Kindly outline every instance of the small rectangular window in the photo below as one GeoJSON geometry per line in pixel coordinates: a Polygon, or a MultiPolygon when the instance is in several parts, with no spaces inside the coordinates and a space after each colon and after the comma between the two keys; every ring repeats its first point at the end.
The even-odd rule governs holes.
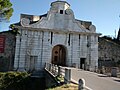
{"type": "Polygon", "coordinates": [[[63,14],[63,10],[60,10],[60,14],[63,14]]]}

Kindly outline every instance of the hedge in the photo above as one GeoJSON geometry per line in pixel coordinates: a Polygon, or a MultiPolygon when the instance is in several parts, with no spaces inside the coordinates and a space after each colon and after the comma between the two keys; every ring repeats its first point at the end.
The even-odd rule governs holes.
{"type": "Polygon", "coordinates": [[[31,75],[25,72],[3,72],[5,73],[0,73],[0,90],[29,90],[28,87],[29,87],[28,84],[30,82],[30,78],[28,77],[31,75]]]}

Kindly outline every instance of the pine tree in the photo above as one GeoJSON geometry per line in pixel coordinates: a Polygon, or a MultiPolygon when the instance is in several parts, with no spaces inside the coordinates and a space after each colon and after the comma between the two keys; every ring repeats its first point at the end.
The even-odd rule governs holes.
{"type": "Polygon", "coordinates": [[[0,22],[2,22],[4,20],[9,20],[12,15],[13,11],[12,4],[10,1],[11,0],[0,0],[0,22]]]}

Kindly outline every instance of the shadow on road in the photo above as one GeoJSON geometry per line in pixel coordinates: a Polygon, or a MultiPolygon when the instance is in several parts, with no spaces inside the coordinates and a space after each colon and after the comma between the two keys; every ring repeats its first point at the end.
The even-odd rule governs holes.
{"type": "Polygon", "coordinates": [[[120,80],[114,79],[114,81],[120,82],[120,80]]]}
{"type": "Polygon", "coordinates": [[[97,75],[100,77],[108,77],[110,76],[104,75],[97,75]]]}

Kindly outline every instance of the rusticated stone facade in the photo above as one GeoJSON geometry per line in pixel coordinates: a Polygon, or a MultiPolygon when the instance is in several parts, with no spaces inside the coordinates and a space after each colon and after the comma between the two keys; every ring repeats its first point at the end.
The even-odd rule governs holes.
{"type": "Polygon", "coordinates": [[[14,32],[12,31],[2,31],[4,32],[0,32],[0,37],[2,37],[0,41],[0,48],[4,49],[2,50],[0,50],[1,51],[0,54],[0,71],[8,71],[13,70],[14,59],[15,53],[15,45],[16,39],[15,41],[16,37],[14,36],[16,36],[14,32]],[[5,43],[2,43],[3,42],[5,43]]]}
{"type": "Polygon", "coordinates": [[[99,40],[99,46],[98,51],[99,53],[98,54],[99,58],[98,56],[99,60],[99,67],[104,66],[108,67],[112,67],[115,66],[116,62],[120,60],[120,45],[116,43],[111,40],[106,39],[102,37],[100,37],[99,40]]]}
{"type": "Polygon", "coordinates": [[[19,33],[21,33],[16,36],[16,47],[15,56],[14,67],[16,70],[27,71],[42,70],[45,64],[46,63],[53,63],[58,65],[67,66],[75,66],[84,69],[88,69],[93,71],[98,65],[98,36],[101,34],[96,33],[96,27],[91,23],[93,22],[84,21],[75,19],[74,14],[74,12],[70,8],[70,4],[69,4],[65,1],[56,1],[51,3],[51,7],[49,11],[45,14],[40,16],[28,15],[22,14],[21,17],[20,22],[15,24],[14,24],[16,29],[17,28],[19,33]]]}

